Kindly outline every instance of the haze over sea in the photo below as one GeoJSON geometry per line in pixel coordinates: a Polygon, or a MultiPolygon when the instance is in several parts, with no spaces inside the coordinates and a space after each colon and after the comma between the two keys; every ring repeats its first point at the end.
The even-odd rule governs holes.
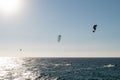
{"type": "Polygon", "coordinates": [[[6,57],[1,57],[0,60],[0,80],[120,80],[120,58],[43,58],[37,57],[39,58],[31,57],[18,58],[6,57]]]}

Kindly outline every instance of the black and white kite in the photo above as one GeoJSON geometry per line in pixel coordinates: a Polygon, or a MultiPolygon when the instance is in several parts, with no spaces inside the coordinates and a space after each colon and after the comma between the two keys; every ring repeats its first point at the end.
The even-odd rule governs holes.
{"type": "Polygon", "coordinates": [[[56,41],[60,42],[61,41],[61,37],[63,36],[59,35],[58,36],[58,40],[56,41]]]}
{"type": "Polygon", "coordinates": [[[97,25],[94,25],[93,28],[93,33],[96,31],[97,25]]]}

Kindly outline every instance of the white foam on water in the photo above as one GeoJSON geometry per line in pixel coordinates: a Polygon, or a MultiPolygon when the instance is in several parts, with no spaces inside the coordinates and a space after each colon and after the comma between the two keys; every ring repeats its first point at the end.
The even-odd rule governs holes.
{"type": "Polygon", "coordinates": [[[110,67],[114,67],[116,66],[112,64],[108,64],[103,66],[105,69],[105,67],[110,68],[110,67]]]}
{"type": "Polygon", "coordinates": [[[65,64],[54,64],[55,67],[64,66],[71,66],[71,64],[67,63],[65,64]]]}

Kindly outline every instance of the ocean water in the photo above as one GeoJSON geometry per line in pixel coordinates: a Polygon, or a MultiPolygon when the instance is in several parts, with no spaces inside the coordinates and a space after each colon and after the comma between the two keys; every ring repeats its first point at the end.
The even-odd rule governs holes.
{"type": "Polygon", "coordinates": [[[24,58],[17,58],[5,57],[1,57],[0,60],[0,80],[120,80],[120,58],[24,58]]]}

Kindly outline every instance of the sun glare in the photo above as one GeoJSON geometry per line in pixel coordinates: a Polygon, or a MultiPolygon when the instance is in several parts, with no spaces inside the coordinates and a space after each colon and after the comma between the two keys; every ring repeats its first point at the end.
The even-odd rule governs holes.
{"type": "Polygon", "coordinates": [[[19,7],[22,7],[21,2],[23,0],[0,0],[0,13],[7,14],[13,14],[17,12],[19,12],[17,11],[21,8],[19,7]]]}

